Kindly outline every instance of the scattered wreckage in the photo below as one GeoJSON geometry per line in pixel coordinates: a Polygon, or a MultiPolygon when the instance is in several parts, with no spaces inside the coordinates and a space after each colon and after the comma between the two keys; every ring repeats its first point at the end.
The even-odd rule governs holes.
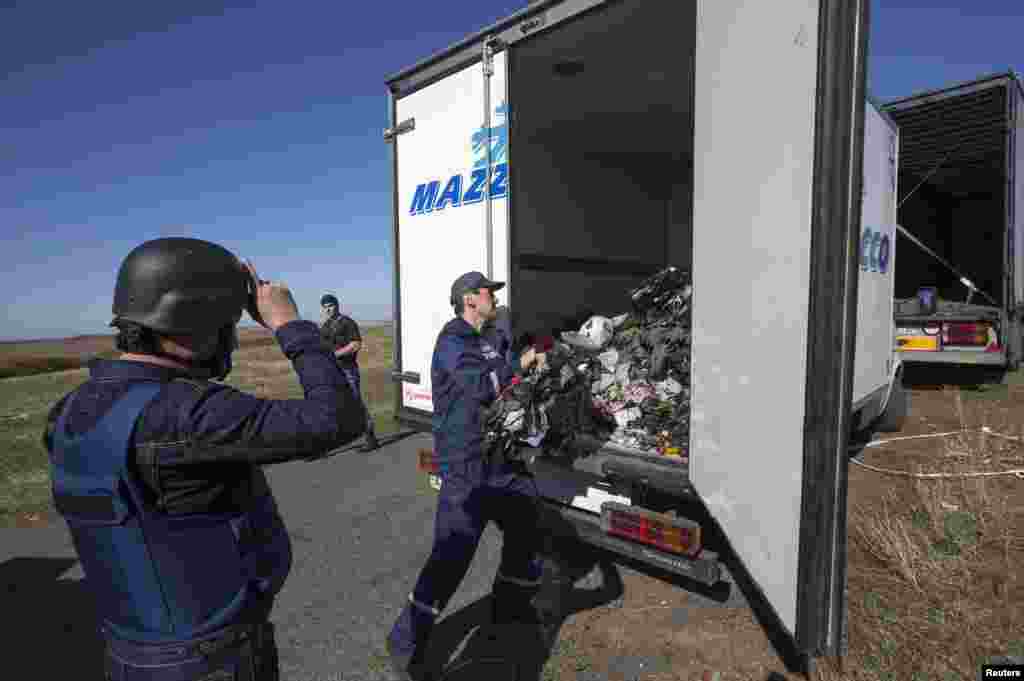
{"type": "Polygon", "coordinates": [[[633,310],[615,317],[591,316],[577,332],[563,332],[560,339],[534,339],[534,347],[547,353],[547,364],[508,386],[488,411],[483,423],[489,448],[514,458],[523,443],[551,454],[573,454],[581,451],[576,442],[582,436],[688,461],[690,394],[690,303],[692,288],[689,272],[670,266],[655,274],[629,293],[633,310]]]}

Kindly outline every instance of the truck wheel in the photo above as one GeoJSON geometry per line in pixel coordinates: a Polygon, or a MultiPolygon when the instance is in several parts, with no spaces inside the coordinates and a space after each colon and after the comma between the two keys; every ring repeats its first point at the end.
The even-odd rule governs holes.
{"type": "Polygon", "coordinates": [[[903,384],[902,373],[895,380],[889,400],[883,413],[879,416],[875,430],[879,432],[898,432],[903,429],[909,412],[909,405],[910,399],[909,392],[903,384]]]}

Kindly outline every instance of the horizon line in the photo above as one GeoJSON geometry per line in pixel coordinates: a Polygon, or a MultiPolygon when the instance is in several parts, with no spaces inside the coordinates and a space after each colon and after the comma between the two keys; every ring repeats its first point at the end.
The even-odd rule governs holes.
{"type": "MultiPolygon", "coordinates": [[[[84,333],[61,336],[33,337],[0,337],[0,344],[29,343],[63,341],[78,339],[82,339],[106,337],[111,337],[115,335],[115,332],[107,333],[84,333]]],[[[355,319],[357,323],[364,326],[378,326],[395,323],[393,319],[359,320],[355,319]]],[[[242,323],[240,321],[237,328],[264,329],[254,322],[242,323]]]]}

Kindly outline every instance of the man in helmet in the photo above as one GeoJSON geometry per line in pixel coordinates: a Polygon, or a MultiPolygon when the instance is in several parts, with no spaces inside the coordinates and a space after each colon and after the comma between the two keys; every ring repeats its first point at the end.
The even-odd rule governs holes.
{"type": "Polygon", "coordinates": [[[359,403],[312,322],[301,320],[287,286],[259,280],[254,269],[217,244],[191,238],[164,238],[143,243],[128,254],[119,269],[112,308],[121,358],[89,362],[89,380],[60,400],[50,412],[43,440],[49,453],[55,505],[68,524],[88,587],[94,596],[105,642],[107,679],[119,681],[189,681],[197,679],[277,679],[277,659],[268,613],[291,568],[291,547],[262,465],[317,457],[361,436],[365,422],[359,403]],[[229,373],[242,308],[272,333],[299,375],[306,396],[301,400],[262,399],[217,382],[229,373]]]}
{"type": "Polygon", "coordinates": [[[483,449],[482,412],[519,371],[546,360],[531,347],[511,364],[496,350],[482,331],[486,323],[496,321],[497,292],[505,283],[492,281],[479,272],[468,272],[453,283],[450,300],[457,317],[448,322],[438,335],[432,360],[433,428],[435,453],[439,461],[442,485],[438,500],[432,552],[387,639],[388,652],[400,678],[409,679],[422,662],[427,640],[436,621],[467,572],[488,520],[494,520],[503,531],[504,543],[501,562],[492,590],[495,621],[508,622],[531,616],[527,605],[540,587],[540,568],[536,560],[537,546],[535,486],[512,464],[487,458],[483,449]]]}
{"type": "Polygon", "coordinates": [[[375,432],[373,421],[368,409],[362,399],[360,375],[357,357],[362,345],[362,340],[358,324],[353,319],[340,313],[338,299],[332,294],[325,294],[321,299],[321,336],[333,351],[339,365],[360,402],[366,410],[366,437],[362,452],[371,452],[379,447],[375,432]]]}

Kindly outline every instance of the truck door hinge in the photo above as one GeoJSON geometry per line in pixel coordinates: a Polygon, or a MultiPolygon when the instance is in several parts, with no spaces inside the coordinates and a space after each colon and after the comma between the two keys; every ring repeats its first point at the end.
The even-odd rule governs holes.
{"type": "Polygon", "coordinates": [[[389,142],[393,141],[398,135],[411,131],[415,129],[415,118],[409,118],[393,128],[386,128],[383,133],[384,141],[389,142]]]}
{"type": "Polygon", "coordinates": [[[493,59],[495,52],[501,45],[501,41],[495,37],[489,37],[483,41],[482,52],[482,56],[483,72],[485,77],[491,77],[494,73],[493,59]]]}

